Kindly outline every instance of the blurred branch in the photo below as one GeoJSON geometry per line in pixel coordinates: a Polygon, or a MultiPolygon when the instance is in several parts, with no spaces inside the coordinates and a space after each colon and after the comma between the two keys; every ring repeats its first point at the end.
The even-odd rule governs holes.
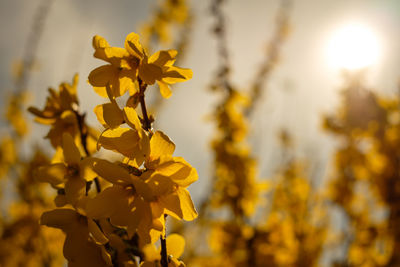
{"type": "Polygon", "coordinates": [[[232,91],[231,83],[229,79],[230,67],[229,52],[227,47],[226,26],[226,18],[222,10],[222,6],[226,0],[213,0],[211,6],[211,12],[215,19],[216,20],[213,28],[213,32],[216,38],[217,42],[217,49],[219,66],[217,72],[216,82],[212,86],[213,89],[222,88],[226,89],[228,92],[232,91]]]}
{"type": "Polygon", "coordinates": [[[44,27],[45,21],[48,16],[51,6],[55,0],[43,0],[37,8],[34,15],[32,27],[25,44],[24,52],[23,56],[22,65],[19,73],[16,78],[16,89],[15,91],[17,94],[26,89],[26,86],[29,80],[30,76],[30,71],[35,63],[37,50],[39,42],[42,36],[44,27]]]}
{"type": "Polygon", "coordinates": [[[246,115],[250,117],[255,108],[257,102],[261,99],[263,91],[265,91],[263,87],[270,76],[273,69],[275,68],[279,61],[282,46],[288,35],[290,26],[289,19],[289,15],[292,5],[292,0],[281,0],[280,7],[276,19],[275,27],[275,31],[268,45],[265,56],[264,60],[260,66],[256,74],[253,82],[250,87],[250,103],[246,111],[246,115]]]}

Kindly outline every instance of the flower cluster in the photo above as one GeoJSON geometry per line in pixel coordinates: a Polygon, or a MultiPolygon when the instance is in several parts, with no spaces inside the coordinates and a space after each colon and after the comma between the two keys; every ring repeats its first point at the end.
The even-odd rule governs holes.
{"type": "Polygon", "coordinates": [[[89,82],[100,96],[108,98],[109,102],[96,106],[94,111],[99,121],[105,128],[99,136],[93,140],[94,135],[90,135],[91,128],[85,124],[84,117],[79,111],[76,95],[76,77],[72,85],[64,84],[60,85],[59,92],[50,89],[50,95],[44,109],[29,108],[39,122],[51,125],[51,129],[47,136],[57,151],[51,163],[40,167],[35,172],[36,179],[49,184],[58,192],[54,201],[58,209],[45,212],[41,218],[41,224],[60,229],[66,234],[64,246],[64,256],[68,261],[70,266],[139,266],[184,266],[177,258],[183,253],[184,239],[177,235],[166,236],[165,222],[168,215],[179,220],[192,221],[197,215],[187,187],[198,179],[197,171],[182,158],[172,156],[176,146],[165,133],[151,129],[153,118],[147,114],[145,102],[145,91],[148,86],[157,83],[163,96],[167,98],[171,96],[170,84],[191,79],[192,71],[173,66],[178,51],[172,50],[159,51],[149,57],[139,41],[139,36],[135,33],[130,33],[125,40],[125,48],[111,47],[105,39],[99,36],[93,37],[94,56],[108,63],[95,69],[89,75],[89,82]],[[95,148],[113,151],[120,155],[120,160],[114,161],[93,157],[95,141],[95,148]],[[117,102],[117,97],[123,96],[128,91],[130,96],[126,104],[122,108],[117,102]],[[154,244],[161,238],[161,254],[157,256],[154,244]],[[137,115],[136,108],[141,105],[142,115],[137,115]]]}

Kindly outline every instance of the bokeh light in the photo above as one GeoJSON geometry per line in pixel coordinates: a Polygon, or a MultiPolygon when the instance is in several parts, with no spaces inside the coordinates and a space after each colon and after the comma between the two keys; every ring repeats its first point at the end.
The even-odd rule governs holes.
{"type": "Polygon", "coordinates": [[[333,33],[326,50],[326,53],[329,64],[334,68],[353,70],[361,69],[377,63],[382,53],[382,48],[378,36],[368,27],[364,25],[356,23],[352,23],[341,27],[333,33]]]}

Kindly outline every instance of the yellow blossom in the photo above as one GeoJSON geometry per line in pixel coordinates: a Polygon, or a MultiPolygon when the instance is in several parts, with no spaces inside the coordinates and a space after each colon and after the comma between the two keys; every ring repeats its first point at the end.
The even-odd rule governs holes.
{"type": "Polygon", "coordinates": [[[64,189],[65,195],[65,199],[63,194],[56,199],[56,205],[61,206],[68,204],[77,205],[77,203],[85,194],[86,182],[94,179],[97,175],[90,169],[94,159],[90,157],[87,157],[81,160],[81,154],[79,150],[71,136],[71,135],[65,133],[63,136],[63,140],[62,147],[64,162],[56,163],[39,167],[35,173],[35,176],[37,180],[50,183],[55,188],[60,189],[64,189]]]}

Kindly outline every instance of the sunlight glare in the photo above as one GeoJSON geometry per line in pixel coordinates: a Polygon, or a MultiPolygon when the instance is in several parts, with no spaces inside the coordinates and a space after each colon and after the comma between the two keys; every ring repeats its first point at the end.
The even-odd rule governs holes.
{"type": "Polygon", "coordinates": [[[365,68],[372,65],[377,62],[381,52],[381,48],[376,35],[367,27],[359,24],[352,24],[344,26],[334,33],[327,48],[327,54],[329,63],[335,68],[350,70],[355,70],[365,68]]]}

